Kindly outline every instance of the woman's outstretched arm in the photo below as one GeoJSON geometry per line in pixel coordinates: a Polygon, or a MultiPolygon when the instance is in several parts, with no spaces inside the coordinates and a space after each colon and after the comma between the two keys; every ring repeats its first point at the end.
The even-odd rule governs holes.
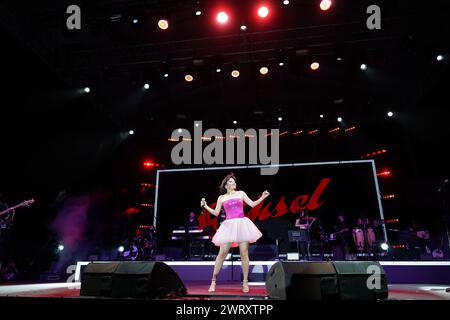
{"type": "Polygon", "coordinates": [[[243,195],[244,202],[249,205],[249,206],[254,207],[260,204],[266,198],[271,194],[267,191],[267,190],[263,192],[263,193],[259,199],[255,201],[251,200],[244,191],[241,191],[243,195]]]}
{"type": "Polygon", "coordinates": [[[202,198],[201,203],[201,207],[206,209],[209,212],[215,216],[218,216],[222,207],[222,205],[221,196],[219,196],[217,200],[215,209],[210,208],[207,204],[205,198],[202,198]]]}

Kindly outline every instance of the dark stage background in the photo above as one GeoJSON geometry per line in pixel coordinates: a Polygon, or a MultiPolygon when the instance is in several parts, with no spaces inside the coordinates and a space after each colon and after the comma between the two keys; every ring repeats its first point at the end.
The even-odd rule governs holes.
{"type": "MultiPolygon", "coordinates": [[[[338,214],[343,214],[351,225],[362,214],[371,219],[380,219],[380,210],[378,204],[371,162],[360,162],[350,163],[293,166],[280,167],[278,174],[271,176],[260,175],[260,168],[240,168],[209,170],[177,171],[159,171],[159,178],[156,226],[162,246],[174,246],[174,242],[170,240],[173,229],[183,227],[185,220],[191,211],[195,212],[199,221],[200,227],[205,227],[213,233],[217,225],[217,218],[208,213],[201,214],[200,199],[205,197],[209,206],[214,208],[217,198],[220,194],[218,186],[224,177],[232,171],[237,177],[237,190],[244,190],[251,199],[256,200],[266,188],[271,194],[263,203],[253,209],[246,205],[244,209],[246,216],[255,222],[264,235],[256,244],[275,244],[277,239],[281,252],[289,249],[288,230],[295,230],[295,222],[301,209],[308,209],[311,216],[319,219],[311,226],[311,238],[317,237],[319,229],[331,230],[336,223],[338,214]]],[[[382,236],[381,226],[379,232],[382,236]]]]}

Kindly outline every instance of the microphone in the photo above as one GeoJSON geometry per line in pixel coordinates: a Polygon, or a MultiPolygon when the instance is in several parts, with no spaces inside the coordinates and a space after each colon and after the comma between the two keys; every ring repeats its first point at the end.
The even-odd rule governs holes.
{"type": "Polygon", "coordinates": [[[438,193],[442,191],[442,190],[446,185],[448,183],[448,179],[445,179],[443,183],[440,188],[439,187],[438,193]]]}

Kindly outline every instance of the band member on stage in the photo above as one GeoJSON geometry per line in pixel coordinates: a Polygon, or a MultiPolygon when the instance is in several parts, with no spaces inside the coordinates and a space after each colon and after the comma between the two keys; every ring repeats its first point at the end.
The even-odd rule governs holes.
{"type": "Polygon", "coordinates": [[[185,222],[185,238],[183,250],[183,256],[184,256],[186,260],[190,260],[192,252],[193,247],[198,247],[199,243],[194,240],[189,231],[194,230],[198,230],[199,228],[199,223],[195,214],[195,212],[190,212],[190,213],[185,222]]]}
{"type": "Polygon", "coordinates": [[[248,282],[249,262],[249,258],[248,254],[249,244],[257,241],[263,235],[251,220],[244,216],[243,206],[244,202],[252,207],[259,205],[263,200],[269,196],[269,191],[265,190],[258,200],[252,201],[245,192],[236,190],[236,177],[231,173],[224,178],[221,184],[220,191],[225,194],[218,197],[215,209],[210,208],[203,197],[201,200],[201,207],[206,209],[209,213],[218,216],[223,205],[226,213],[226,219],[217,230],[212,240],[215,245],[220,247],[216,260],[209,292],[215,292],[216,280],[225,259],[231,247],[235,247],[239,246],[242,266],[243,280],[243,292],[249,292],[248,282]]]}
{"type": "Polygon", "coordinates": [[[7,264],[6,262],[5,264],[6,265],[2,267],[0,271],[0,280],[7,281],[14,281],[16,278],[19,272],[19,271],[14,261],[15,260],[10,259],[7,264]]]}
{"type": "Polygon", "coordinates": [[[357,218],[356,222],[356,226],[359,228],[364,229],[368,227],[371,223],[369,219],[363,213],[361,216],[357,218]]]}
{"type": "MultiPolygon", "coordinates": [[[[8,247],[13,218],[14,218],[15,211],[13,210],[5,215],[0,216],[0,269],[3,263],[7,258],[8,254],[8,247]]],[[[8,209],[8,205],[0,202],[0,213],[8,209]]]]}
{"type": "Polygon", "coordinates": [[[342,213],[337,216],[337,221],[334,227],[335,231],[335,236],[338,241],[338,247],[334,246],[333,250],[333,254],[334,260],[345,260],[350,252],[350,246],[352,242],[352,230],[350,226],[345,219],[345,217],[342,213]]]}
{"type": "Polygon", "coordinates": [[[310,217],[309,214],[309,210],[305,209],[306,210],[301,210],[299,213],[298,219],[296,219],[295,226],[300,228],[302,229],[306,229],[316,220],[314,217],[310,217]]]}
{"type": "Polygon", "coordinates": [[[190,212],[190,213],[187,219],[185,224],[186,230],[191,230],[198,229],[199,227],[199,223],[195,214],[195,212],[190,212]]]}
{"type": "Polygon", "coordinates": [[[310,247],[309,249],[311,236],[310,233],[310,228],[312,224],[316,219],[312,217],[309,216],[309,210],[305,209],[299,212],[299,215],[295,222],[295,226],[299,228],[305,232],[306,234],[306,241],[301,241],[298,243],[299,247],[299,252],[301,255],[303,259],[309,259],[310,255],[310,247]]]}

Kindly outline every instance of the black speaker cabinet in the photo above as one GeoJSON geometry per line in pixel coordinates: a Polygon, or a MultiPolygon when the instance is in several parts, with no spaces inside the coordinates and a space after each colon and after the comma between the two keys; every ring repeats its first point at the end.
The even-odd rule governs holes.
{"type": "Polygon", "coordinates": [[[364,261],[344,261],[342,262],[278,262],[273,265],[267,274],[266,283],[267,293],[271,299],[290,300],[382,300],[388,298],[388,292],[386,275],[383,268],[378,262],[364,261]]]}
{"type": "Polygon", "coordinates": [[[85,296],[97,296],[117,298],[146,298],[155,299],[170,296],[183,296],[187,292],[186,288],[176,272],[166,264],[161,262],[140,262],[96,263],[91,263],[85,268],[82,279],[80,295],[85,296]]]}
{"type": "Polygon", "coordinates": [[[111,297],[112,287],[113,275],[117,268],[120,262],[106,262],[104,263],[89,263],[84,269],[82,276],[80,295],[84,296],[111,297]]]}

